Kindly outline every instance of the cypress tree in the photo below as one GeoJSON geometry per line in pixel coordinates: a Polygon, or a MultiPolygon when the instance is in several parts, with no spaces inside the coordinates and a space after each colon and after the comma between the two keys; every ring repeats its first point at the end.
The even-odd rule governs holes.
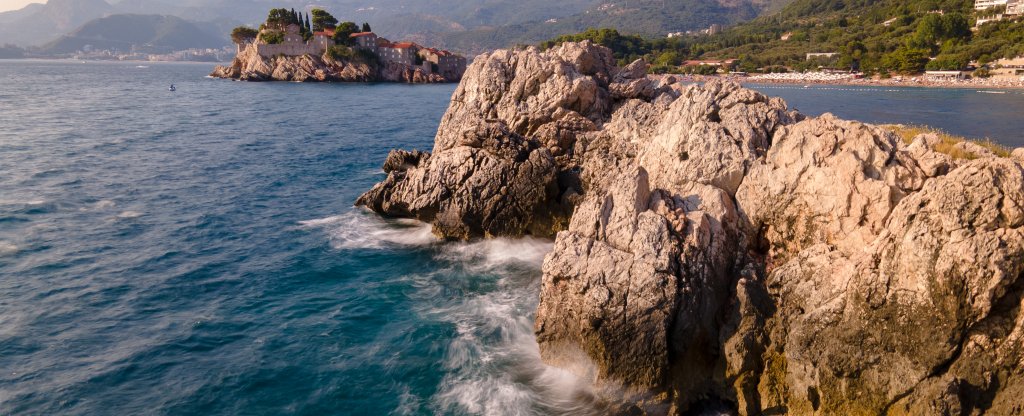
{"type": "Polygon", "coordinates": [[[362,26],[362,32],[370,32],[372,31],[370,26],[369,23],[365,22],[364,22],[362,26]]]}
{"type": "Polygon", "coordinates": [[[297,14],[294,8],[292,8],[291,11],[291,20],[293,24],[299,25],[298,15],[297,14]]]}
{"type": "Polygon", "coordinates": [[[312,27],[310,23],[310,18],[308,13],[307,12],[305,23],[307,27],[310,31],[312,31],[312,27]]]}

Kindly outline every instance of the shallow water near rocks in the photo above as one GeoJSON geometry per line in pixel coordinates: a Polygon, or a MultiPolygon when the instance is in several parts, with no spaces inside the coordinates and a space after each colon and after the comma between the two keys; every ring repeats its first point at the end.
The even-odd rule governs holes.
{"type": "Polygon", "coordinates": [[[469,243],[438,243],[423,223],[384,219],[350,206],[358,195],[384,177],[379,166],[390,148],[428,149],[455,85],[328,85],[281,83],[242,83],[204,78],[210,65],[160,64],[0,61],[0,352],[0,414],[583,414],[596,412],[588,387],[568,373],[542,365],[533,336],[533,315],[538,299],[541,262],[553,243],[535,239],[502,239],[469,243]]]}

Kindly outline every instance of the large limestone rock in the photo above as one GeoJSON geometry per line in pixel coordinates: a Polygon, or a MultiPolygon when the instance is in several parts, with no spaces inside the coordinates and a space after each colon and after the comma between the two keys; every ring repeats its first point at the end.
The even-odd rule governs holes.
{"type": "Polygon", "coordinates": [[[435,233],[443,238],[460,239],[485,236],[522,235],[553,236],[556,231],[565,228],[575,195],[582,193],[573,176],[572,151],[578,136],[597,129],[593,121],[600,121],[610,108],[607,89],[614,70],[611,54],[607,49],[587,43],[560,47],[542,52],[534,48],[519,52],[501,51],[478,57],[470,67],[439,127],[431,158],[405,171],[392,172],[387,179],[359,198],[357,202],[385,215],[414,217],[433,224],[435,233]]]}
{"type": "Polygon", "coordinates": [[[777,261],[784,261],[787,255],[798,253],[805,248],[824,242],[849,255],[859,252],[882,231],[889,213],[903,197],[921,188],[926,175],[908,153],[899,149],[900,140],[893,133],[874,126],[839,120],[828,114],[780,129],[762,163],[758,163],[750,169],[736,198],[753,228],[763,230],[763,236],[772,245],[771,257],[777,261]]]}
{"type": "Polygon", "coordinates": [[[741,414],[839,414],[1012,415],[1024,412],[1024,173],[1019,156],[1004,159],[963,144],[980,158],[958,161],[935,151],[937,137],[918,136],[908,146],[884,128],[825,116],[810,118],[788,111],[784,102],[729,83],[682,86],[667,78],[647,78],[642,61],[617,70],[607,50],[585,42],[545,50],[498,51],[478,58],[469,70],[440,126],[432,153],[394,151],[384,163],[389,177],[357,201],[385,215],[413,217],[432,223],[437,234],[449,238],[557,234],[553,251],[545,258],[536,328],[542,359],[611,389],[613,408],[652,414],[681,414],[706,401],[727,401],[741,414]]]}

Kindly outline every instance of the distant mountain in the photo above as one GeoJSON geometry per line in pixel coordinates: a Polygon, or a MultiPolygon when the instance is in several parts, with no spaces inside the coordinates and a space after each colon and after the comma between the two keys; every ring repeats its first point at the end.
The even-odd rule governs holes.
{"type": "Polygon", "coordinates": [[[750,20],[766,13],[778,10],[790,1],[785,0],[631,0],[614,3],[603,3],[594,8],[566,17],[479,29],[441,35],[439,42],[451,48],[474,51],[508,46],[512,44],[531,44],[560,35],[579,32],[588,28],[614,28],[625,34],[636,34],[651,37],[663,37],[672,32],[707,29],[713,24],[729,25],[750,20]]]}
{"type": "Polygon", "coordinates": [[[95,49],[115,49],[126,52],[132,51],[133,45],[136,50],[149,53],[161,53],[192,48],[221,48],[229,43],[224,37],[198,25],[175,16],[120,14],[105,17],[91,21],[71,33],[43,46],[38,52],[48,54],[65,54],[81,50],[87,45],[91,45],[95,49]]]}
{"type": "Polygon", "coordinates": [[[13,45],[2,45],[0,48],[0,59],[13,59],[22,58],[24,55],[24,50],[13,45]]]}
{"type": "Polygon", "coordinates": [[[51,0],[44,5],[33,4],[23,9],[0,14],[0,43],[8,43],[24,46],[39,45],[52,40],[80,26],[87,21],[109,14],[114,8],[103,0],[51,0]]]}
{"type": "Polygon", "coordinates": [[[589,27],[614,27],[624,32],[663,37],[667,32],[708,28],[712,23],[729,24],[751,19],[789,0],[319,0],[312,2],[305,0],[110,0],[110,5],[103,0],[51,0],[45,5],[32,5],[17,11],[0,13],[0,43],[13,43],[22,46],[38,46],[52,41],[92,19],[115,14],[150,14],[171,15],[197,22],[214,22],[222,35],[238,24],[257,25],[264,20],[269,9],[281,7],[307,12],[315,7],[326,9],[342,21],[369,22],[378,33],[394,40],[403,39],[440,44],[461,51],[475,51],[521,43],[534,43],[557,35],[577,32],[589,27]]]}
{"type": "Polygon", "coordinates": [[[4,12],[0,12],[0,24],[9,24],[28,17],[46,6],[38,3],[32,3],[21,9],[4,12]]]}
{"type": "Polygon", "coordinates": [[[343,21],[370,22],[378,33],[394,39],[422,38],[425,34],[455,32],[569,16],[596,6],[601,0],[332,0],[321,0],[314,2],[298,0],[110,0],[109,4],[101,0],[51,0],[45,5],[34,4],[20,10],[0,13],[0,43],[12,43],[24,46],[41,45],[51,41],[90,20],[112,14],[150,14],[171,15],[198,22],[218,22],[227,31],[239,24],[257,25],[263,21],[271,8],[283,7],[308,12],[315,7],[326,9],[343,21]]]}

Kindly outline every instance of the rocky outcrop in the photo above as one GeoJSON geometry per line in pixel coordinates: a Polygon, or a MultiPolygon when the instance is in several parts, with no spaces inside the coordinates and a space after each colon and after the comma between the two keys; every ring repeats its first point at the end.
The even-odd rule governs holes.
{"type": "Polygon", "coordinates": [[[783,101],[728,83],[682,86],[669,79],[648,79],[642,61],[616,69],[607,50],[585,42],[545,50],[498,51],[474,61],[442,121],[431,153],[394,151],[385,162],[386,178],[356,202],[385,215],[418,218],[432,224],[439,237],[458,239],[495,236],[556,235],[554,249],[545,259],[535,328],[543,359],[602,385],[621,386],[609,400],[629,404],[621,408],[653,414],[680,414],[710,400],[732,403],[740,414],[1020,414],[1024,409],[1024,170],[1018,158],[1003,158],[969,147],[976,160],[956,159],[935,151],[938,140],[925,134],[906,144],[886,128],[825,116],[809,118],[788,110],[783,101]]]}
{"type": "Polygon", "coordinates": [[[334,59],[326,54],[319,56],[312,55],[263,57],[258,52],[255,44],[250,44],[239,52],[229,66],[217,66],[210,75],[214,77],[250,81],[338,82],[372,82],[379,81],[409,83],[432,83],[455,82],[435,73],[424,73],[422,69],[389,62],[380,63],[375,60],[365,59],[359,56],[348,59],[334,59]]]}

